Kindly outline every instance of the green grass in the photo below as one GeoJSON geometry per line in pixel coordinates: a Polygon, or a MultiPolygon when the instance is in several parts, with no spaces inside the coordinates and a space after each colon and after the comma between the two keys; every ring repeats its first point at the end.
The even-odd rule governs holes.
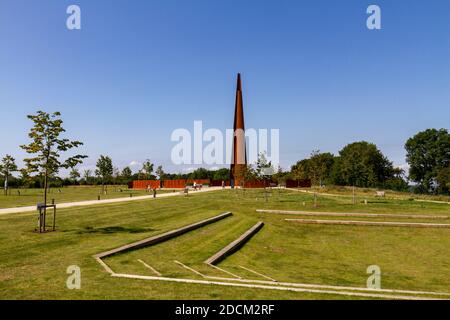
{"type": "MultiPolygon", "coordinates": [[[[284,221],[285,216],[255,213],[255,208],[320,211],[437,214],[450,215],[450,205],[389,199],[354,205],[347,197],[332,198],[319,197],[319,208],[313,208],[311,195],[288,191],[274,191],[266,203],[262,190],[228,190],[183,197],[67,209],[58,211],[58,232],[39,235],[33,232],[36,216],[31,213],[0,216],[0,298],[5,299],[309,299],[347,299],[351,297],[256,289],[210,286],[115,278],[109,276],[93,258],[94,254],[195,222],[231,210],[233,216],[157,245],[117,255],[106,259],[115,272],[153,275],[136,260],[140,258],[167,276],[198,278],[172,261],[178,260],[209,275],[227,276],[203,264],[204,260],[237,237],[261,219],[265,222],[264,228],[236,253],[221,262],[219,266],[247,278],[259,279],[237,266],[244,266],[270,276],[280,281],[364,287],[367,279],[366,268],[374,263],[381,267],[383,288],[450,292],[450,229],[416,229],[369,227],[301,225],[284,221]],[[68,290],[65,284],[67,276],[66,269],[70,265],[81,266],[82,286],[81,290],[68,290]]],[[[429,222],[450,223],[450,220],[430,220],[429,222]]]]}
{"type": "MultiPolygon", "coordinates": [[[[102,186],[68,186],[70,187],[56,188],[51,188],[48,194],[48,202],[51,202],[54,198],[56,203],[90,200],[96,200],[100,194],[100,199],[108,199],[126,197],[134,196],[149,195],[149,193],[144,190],[132,190],[127,188],[127,186],[107,186],[107,194],[102,193],[102,186]]],[[[5,208],[35,205],[40,202],[43,202],[43,189],[10,189],[9,194],[5,196],[4,193],[0,193],[0,209],[5,208]]],[[[157,193],[172,192],[174,190],[158,190],[157,193]]]]}
{"type": "MultiPolygon", "coordinates": [[[[384,198],[377,198],[375,195],[377,191],[385,191],[385,198],[391,199],[416,200],[426,200],[441,201],[450,202],[450,195],[436,195],[416,194],[408,192],[404,192],[371,188],[355,188],[355,195],[361,199],[371,199],[375,198],[380,199],[384,198]]],[[[324,187],[319,187],[307,188],[301,189],[304,191],[322,193],[334,194],[348,197],[352,197],[353,191],[353,187],[343,186],[328,186],[324,187]]]]}

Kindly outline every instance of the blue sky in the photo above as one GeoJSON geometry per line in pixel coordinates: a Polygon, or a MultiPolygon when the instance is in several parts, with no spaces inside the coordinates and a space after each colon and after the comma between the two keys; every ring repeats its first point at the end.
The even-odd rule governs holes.
{"type": "Polygon", "coordinates": [[[61,0],[43,1],[0,0],[0,106],[1,114],[0,137],[0,155],[11,154],[20,161],[25,155],[18,146],[27,142],[27,133],[31,125],[25,116],[38,110],[62,112],[68,136],[86,143],[80,151],[90,156],[83,167],[93,167],[99,154],[110,154],[116,166],[122,168],[133,161],[141,162],[147,158],[173,172],[179,172],[187,168],[171,165],[170,152],[174,145],[169,136],[175,128],[193,129],[193,120],[202,120],[205,128],[225,129],[232,127],[236,72],[242,72],[246,127],[258,128],[280,128],[280,160],[284,168],[305,157],[314,149],[336,153],[347,143],[363,140],[374,142],[397,166],[405,163],[404,141],[417,132],[430,127],[450,128],[450,2],[446,0],[372,1],[357,0],[327,1],[254,1],[214,0],[185,1],[165,0],[131,1],[113,0],[65,1],[61,0]],[[82,14],[82,30],[69,31],[66,27],[66,7],[71,4],[80,5],[82,14]],[[366,8],[371,4],[380,5],[382,12],[382,30],[371,31],[366,28],[366,8]]]}

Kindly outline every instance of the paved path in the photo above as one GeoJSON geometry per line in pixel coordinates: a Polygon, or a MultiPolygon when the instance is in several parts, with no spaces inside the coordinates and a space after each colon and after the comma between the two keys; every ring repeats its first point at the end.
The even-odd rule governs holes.
{"type": "MultiPolygon", "coordinates": [[[[130,197],[117,198],[101,200],[93,200],[83,201],[64,203],[57,203],[57,209],[69,208],[72,207],[85,206],[98,205],[112,203],[126,202],[144,200],[154,199],[152,195],[148,195],[144,196],[140,196],[129,198],[130,197]]],[[[29,212],[36,211],[36,206],[26,206],[22,207],[18,207],[12,208],[0,209],[0,215],[3,215],[15,213],[29,212]]],[[[201,193],[213,191],[222,190],[222,187],[210,187],[208,188],[204,188],[200,190],[196,191],[189,191],[189,195],[193,195],[201,193]]],[[[157,194],[155,198],[160,198],[177,196],[181,196],[183,191],[178,191],[174,192],[157,194]]]]}

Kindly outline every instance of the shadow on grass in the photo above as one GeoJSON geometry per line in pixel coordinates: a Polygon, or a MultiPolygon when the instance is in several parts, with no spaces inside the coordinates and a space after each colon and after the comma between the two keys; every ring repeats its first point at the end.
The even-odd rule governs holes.
{"type": "Polygon", "coordinates": [[[75,232],[78,234],[92,234],[96,233],[101,234],[125,233],[143,233],[157,230],[155,229],[149,228],[129,227],[111,226],[109,227],[96,228],[90,227],[86,227],[82,230],[75,232]]]}

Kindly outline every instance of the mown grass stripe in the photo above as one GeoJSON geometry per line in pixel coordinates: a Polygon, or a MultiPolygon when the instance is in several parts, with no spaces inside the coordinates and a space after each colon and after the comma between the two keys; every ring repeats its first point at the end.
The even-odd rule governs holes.
{"type": "Polygon", "coordinates": [[[407,214],[389,214],[367,213],[349,213],[327,212],[322,212],[302,211],[280,210],[269,210],[257,209],[256,211],[260,213],[266,213],[281,214],[290,215],[313,216],[319,216],[342,217],[390,217],[395,218],[418,219],[449,219],[449,216],[439,215],[429,215],[407,214]]]}

